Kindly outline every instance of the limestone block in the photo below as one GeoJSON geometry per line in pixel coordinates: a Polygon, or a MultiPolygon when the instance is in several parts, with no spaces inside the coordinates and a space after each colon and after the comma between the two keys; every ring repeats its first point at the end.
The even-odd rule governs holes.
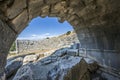
{"type": "Polygon", "coordinates": [[[67,53],[66,54],[67,50],[65,47],[65,49],[61,49],[54,52],[56,53],[52,54],[59,57],[62,57],[66,55],[67,53]]]}
{"type": "Polygon", "coordinates": [[[77,8],[74,10],[80,10],[80,9],[85,7],[84,1],[78,0],[70,0],[70,5],[69,3],[70,7],[75,8],[77,8]]]}
{"type": "Polygon", "coordinates": [[[76,56],[78,55],[78,49],[68,49],[67,51],[67,55],[76,56]]]}
{"type": "Polygon", "coordinates": [[[43,58],[41,61],[42,65],[46,65],[52,63],[52,60],[50,56],[49,57],[43,58]]]}
{"type": "Polygon", "coordinates": [[[82,60],[77,64],[71,68],[67,74],[66,76],[65,74],[64,80],[90,80],[90,74],[87,68],[88,64],[86,63],[84,59],[80,59],[82,60]]]}
{"type": "Polygon", "coordinates": [[[71,21],[75,20],[79,18],[75,15],[71,15],[66,19],[70,22],[73,22],[71,21]]]}
{"type": "Polygon", "coordinates": [[[32,74],[33,76],[33,71],[32,71],[30,66],[28,65],[24,65],[26,66],[21,67],[18,71],[14,78],[12,79],[15,80],[33,80],[32,74]]]}
{"type": "Polygon", "coordinates": [[[29,8],[28,6],[29,10],[29,19],[31,19],[40,15],[41,13],[41,9],[44,4],[44,1],[42,0],[29,0],[29,8]]]}
{"type": "Polygon", "coordinates": [[[44,17],[45,17],[49,15],[49,11],[50,7],[49,5],[46,5],[42,7],[41,10],[41,15],[39,16],[44,17]]]}
{"type": "Polygon", "coordinates": [[[4,22],[1,20],[0,21],[0,46],[1,44],[0,49],[2,51],[1,54],[2,52],[7,55],[8,54],[4,52],[7,52],[12,43],[12,42],[16,36],[15,32],[4,22]],[[9,38],[9,39],[8,40],[8,38],[9,38]],[[4,46],[3,47],[3,45],[4,45],[4,46]]]}
{"type": "Polygon", "coordinates": [[[46,4],[50,4],[48,5],[52,4],[55,4],[61,1],[62,0],[44,0],[46,4]]]}
{"type": "Polygon", "coordinates": [[[7,15],[9,19],[13,19],[14,18],[18,15],[27,7],[26,0],[14,0],[14,2],[12,6],[10,7],[8,7],[7,11],[7,15]]]}
{"type": "Polygon", "coordinates": [[[19,33],[27,26],[28,22],[28,15],[27,10],[24,10],[23,12],[14,19],[11,21],[12,25],[16,32],[17,31],[19,33]]]}
{"type": "Polygon", "coordinates": [[[52,5],[51,12],[52,13],[58,13],[61,14],[58,12],[67,12],[65,11],[66,3],[67,2],[63,1],[59,3],[58,3],[53,6],[52,5]]]}
{"type": "Polygon", "coordinates": [[[26,55],[23,61],[24,64],[27,63],[36,61],[38,58],[38,56],[36,55],[28,55],[27,57],[26,55]]]}

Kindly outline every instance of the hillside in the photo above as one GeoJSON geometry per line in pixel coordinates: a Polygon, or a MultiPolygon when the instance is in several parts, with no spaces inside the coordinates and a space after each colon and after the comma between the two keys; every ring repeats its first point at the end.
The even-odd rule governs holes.
{"type": "Polygon", "coordinates": [[[17,47],[18,53],[26,53],[35,52],[48,51],[53,49],[57,49],[65,47],[69,47],[71,45],[75,42],[77,42],[78,44],[79,41],[75,32],[73,31],[69,32],[68,32],[62,35],[56,37],[48,38],[41,40],[18,40],[17,42],[18,46],[17,47]]]}

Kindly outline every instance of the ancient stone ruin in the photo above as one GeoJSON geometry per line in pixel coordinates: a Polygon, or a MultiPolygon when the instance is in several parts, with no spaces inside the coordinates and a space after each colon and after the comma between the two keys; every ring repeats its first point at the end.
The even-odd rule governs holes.
{"type": "Polygon", "coordinates": [[[93,58],[101,65],[109,67],[110,69],[114,69],[119,72],[120,70],[120,43],[120,9],[120,0],[0,0],[0,80],[5,80],[5,74],[4,67],[5,69],[7,55],[11,45],[18,35],[28,24],[30,20],[38,16],[43,17],[43,18],[47,16],[52,17],[57,17],[59,22],[64,22],[65,20],[69,22],[73,27],[81,43],[81,47],[87,49],[87,54],[91,53],[92,58],[93,58]]]}
{"type": "Polygon", "coordinates": [[[40,52],[43,51],[47,51],[55,49],[58,49],[71,46],[73,44],[75,43],[73,42],[79,43],[79,41],[75,32],[71,32],[71,34],[67,35],[66,34],[66,33],[62,35],[54,37],[42,39],[43,40],[23,40],[17,39],[15,43],[17,45],[17,49],[16,50],[18,51],[15,51],[19,54],[24,53],[31,53],[36,51],[40,52]]]}

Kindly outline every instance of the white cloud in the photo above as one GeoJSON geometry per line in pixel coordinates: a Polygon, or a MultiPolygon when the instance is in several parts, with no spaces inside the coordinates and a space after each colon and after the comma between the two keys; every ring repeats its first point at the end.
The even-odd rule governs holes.
{"type": "Polygon", "coordinates": [[[34,40],[43,39],[49,37],[55,37],[59,35],[54,34],[46,33],[44,34],[39,35],[35,34],[30,35],[32,36],[26,37],[19,37],[16,39],[24,40],[22,39],[27,40],[34,40]]]}
{"type": "Polygon", "coordinates": [[[49,36],[50,36],[50,33],[46,33],[42,35],[49,36]]]}
{"type": "Polygon", "coordinates": [[[38,35],[34,34],[32,35],[30,36],[32,37],[36,37],[38,35]]]}

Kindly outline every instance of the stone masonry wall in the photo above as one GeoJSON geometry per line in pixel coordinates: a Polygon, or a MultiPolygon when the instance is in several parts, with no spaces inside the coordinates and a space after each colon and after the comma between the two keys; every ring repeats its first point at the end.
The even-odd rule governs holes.
{"type": "Polygon", "coordinates": [[[6,59],[10,46],[11,46],[15,39],[19,34],[27,25],[32,19],[39,16],[44,18],[44,17],[48,16],[49,17],[57,17],[59,22],[62,22],[67,21],[72,25],[76,32],[79,40],[81,42],[81,46],[84,48],[91,49],[98,49],[101,51],[102,55],[98,55],[97,58],[95,55],[91,55],[97,59],[101,57],[100,56],[106,60],[103,61],[107,62],[107,61],[111,62],[111,66],[112,65],[117,61],[119,62],[113,67],[116,67],[116,65],[120,64],[119,60],[117,57],[120,52],[120,4],[120,0],[0,0],[0,65],[0,80],[5,80],[5,78],[3,79],[1,79],[5,76],[3,76],[6,59]],[[110,59],[108,60],[109,55],[105,56],[107,54],[102,52],[105,50],[115,50],[116,52],[113,57],[114,61],[110,59]]]}

